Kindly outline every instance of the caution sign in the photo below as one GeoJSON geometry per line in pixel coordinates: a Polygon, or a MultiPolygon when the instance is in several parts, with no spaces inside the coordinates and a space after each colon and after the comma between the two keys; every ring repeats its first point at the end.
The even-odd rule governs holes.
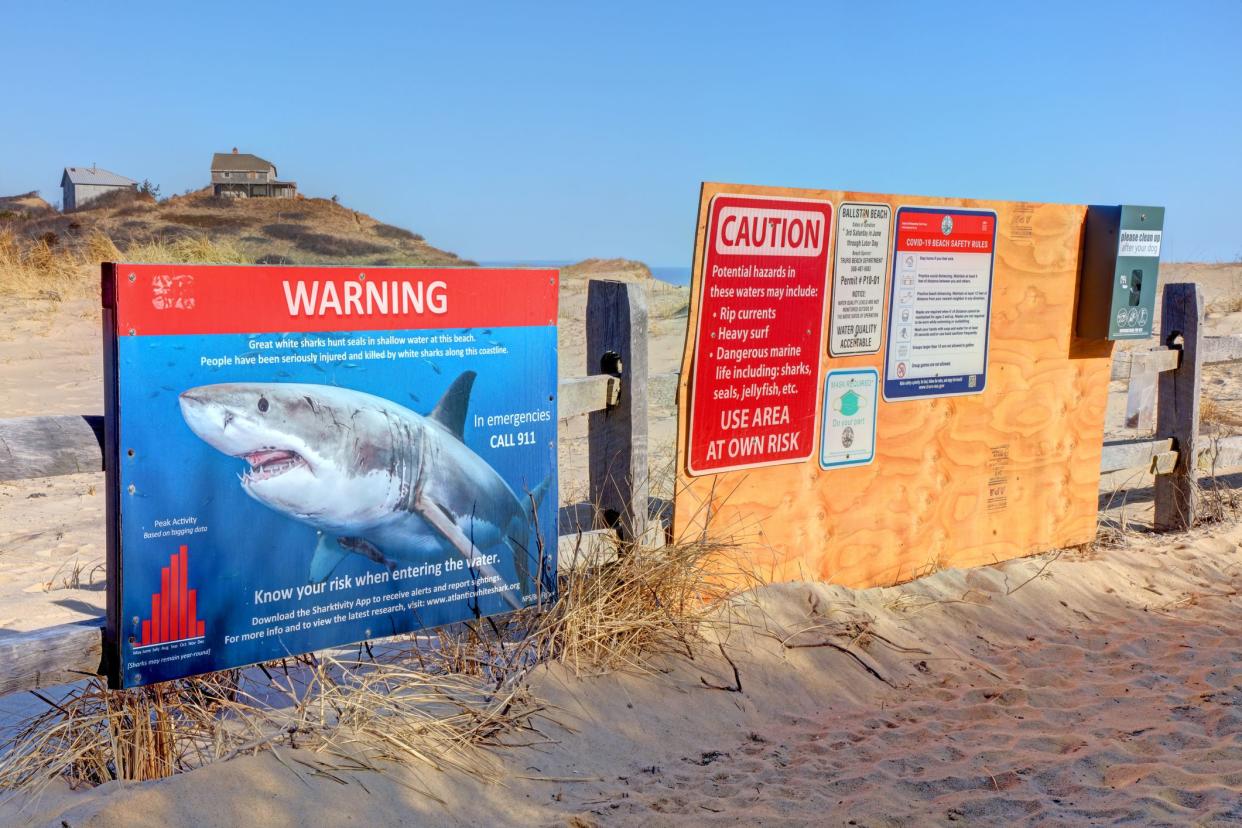
{"type": "Polygon", "coordinates": [[[897,211],[883,395],[886,400],[977,394],[985,388],[996,227],[995,212],[947,208],[901,207],[897,211]]]}
{"type": "Polygon", "coordinates": [[[846,202],[841,205],[838,215],[830,326],[829,351],[832,356],[871,354],[879,351],[882,339],[884,290],[886,281],[889,244],[891,208],[885,204],[863,204],[846,202]]]}
{"type": "Polygon", "coordinates": [[[833,207],[831,202],[739,196],[720,194],[711,201],[700,290],[689,417],[688,470],[693,475],[750,467],[803,461],[813,456],[818,395],[820,353],[833,207]]]}
{"type": "Polygon", "coordinates": [[[825,469],[846,466],[864,465],[872,462],[875,454],[875,428],[878,397],[878,371],[869,368],[830,371],[825,379],[823,405],[823,427],[821,439],[820,466],[825,469]]]}

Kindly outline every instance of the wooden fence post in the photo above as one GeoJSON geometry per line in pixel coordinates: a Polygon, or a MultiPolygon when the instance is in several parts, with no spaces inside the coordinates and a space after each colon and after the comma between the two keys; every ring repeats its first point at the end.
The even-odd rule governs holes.
{"type": "Polygon", "coordinates": [[[617,403],[604,410],[589,413],[589,485],[590,499],[607,525],[615,528],[623,540],[645,540],[648,527],[648,437],[647,404],[648,347],[647,304],[643,286],[633,283],[591,279],[589,283],[586,313],[586,370],[588,375],[604,374],[618,377],[620,385],[617,403]]]}
{"type": "Polygon", "coordinates": [[[1175,283],[1164,286],[1162,302],[1161,341],[1167,348],[1179,347],[1181,352],[1178,368],[1160,373],[1156,433],[1157,438],[1173,438],[1173,447],[1178,453],[1177,463],[1170,473],[1157,475],[1155,483],[1155,527],[1160,530],[1188,529],[1195,520],[1198,496],[1197,471],[1201,374],[1204,354],[1203,345],[1204,300],[1198,286],[1192,283],[1175,283]]]}

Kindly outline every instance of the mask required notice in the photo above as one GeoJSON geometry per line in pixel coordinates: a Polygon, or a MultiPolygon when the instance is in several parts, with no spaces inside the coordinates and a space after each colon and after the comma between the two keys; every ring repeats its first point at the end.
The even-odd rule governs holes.
{"type": "Polygon", "coordinates": [[[882,339],[883,305],[889,244],[891,208],[887,205],[846,203],[839,208],[836,241],[829,342],[829,353],[833,356],[871,354],[879,351],[882,339]]]}
{"type": "Polygon", "coordinates": [[[822,327],[833,205],[825,201],[717,195],[710,204],[708,219],[691,387],[687,468],[693,475],[807,460],[814,451],[822,327]]]}
{"type": "Polygon", "coordinates": [[[886,401],[982,393],[986,382],[992,280],[995,246],[996,216],[994,212],[950,208],[901,207],[897,212],[883,394],[886,401]]]}
{"type": "Polygon", "coordinates": [[[873,461],[875,452],[875,430],[878,396],[878,372],[872,368],[829,371],[824,383],[823,424],[821,441],[820,464],[823,469],[869,464],[873,461]]]}

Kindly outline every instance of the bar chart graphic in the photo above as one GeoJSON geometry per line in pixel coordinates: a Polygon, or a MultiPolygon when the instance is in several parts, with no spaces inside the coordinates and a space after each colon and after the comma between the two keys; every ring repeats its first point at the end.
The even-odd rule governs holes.
{"type": "Polygon", "coordinates": [[[205,636],[205,622],[197,617],[197,589],[188,589],[188,547],[184,544],[170,558],[169,566],[160,569],[160,592],[151,596],[151,618],[141,621],[141,639],[135,645],[135,650],[164,643],[199,639],[205,636]]]}

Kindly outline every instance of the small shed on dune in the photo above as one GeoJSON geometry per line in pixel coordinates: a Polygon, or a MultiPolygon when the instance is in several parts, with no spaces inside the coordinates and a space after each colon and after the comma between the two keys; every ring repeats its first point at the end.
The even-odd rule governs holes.
{"type": "Polygon", "coordinates": [[[81,208],[91,201],[108,193],[124,189],[136,190],[139,182],[97,167],[65,167],[61,179],[63,211],[68,212],[81,208]]]}

